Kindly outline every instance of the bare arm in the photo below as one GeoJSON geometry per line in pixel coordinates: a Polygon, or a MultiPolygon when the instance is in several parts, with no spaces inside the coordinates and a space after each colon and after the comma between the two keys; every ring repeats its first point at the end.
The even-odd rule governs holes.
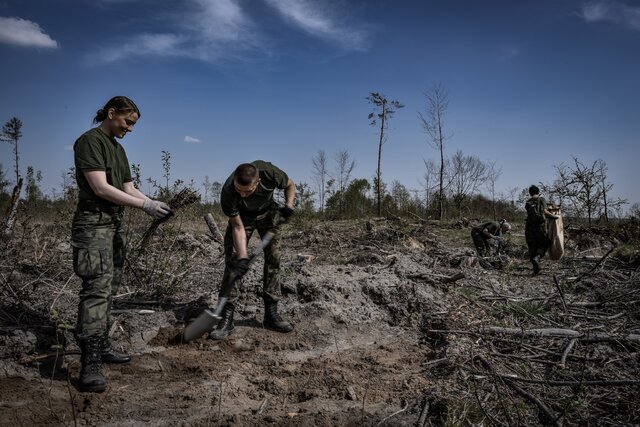
{"type": "Polygon", "coordinates": [[[134,197],[144,200],[148,199],[148,197],[143,193],[136,188],[133,184],[133,182],[127,182],[125,183],[124,184],[124,192],[134,197]]]}
{"type": "Polygon", "coordinates": [[[488,228],[484,228],[483,230],[483,234],[487,237],[490,238],[494,238],[495,236],[490,232],[488,228]]]}
{"type": "Polygon", "coordinates": [[[544,210],[544,216],[547,218],[556,219],[559,217],[552,213],[547,209],[544,210]]]}
{"type": "Polygon", "coordinates": [[[285,206],[293,209],[295,201],[296,189],[295,184],[289,177],[288,181],[287,186],[284,191],[285,199],[285,206]]]}
{"type": "Polygon", "coordinates": [[[238,259],[248,258],[248,254],[246,234],[242,221],[239,215],[238,216],[230,217],[229,219],[229,223],[232,228],[232,236],[235,249],[237,253],[238,259]]]}
{"type": "Polygon", "coordinates": [[[125,183],[125,191],[121,191],[107,182],[105,171],[90,171],[88,172],[83,172],[93,192],[99,197],[118,205],[142,208],[146,197],[134,187],[132,183],[125,183]],[[132,188],[136,191],[128,190],[128,187],[132,188]]]}

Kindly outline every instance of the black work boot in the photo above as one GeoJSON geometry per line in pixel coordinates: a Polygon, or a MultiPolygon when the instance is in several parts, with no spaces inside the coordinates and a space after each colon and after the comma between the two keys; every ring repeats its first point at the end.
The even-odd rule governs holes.
{"type": "Polygon", "coordinates": [[[209,334],[208,338],[214,340],[223,340],[233,333],[234,329],[234,322],[233,318],[235,306],[230,303],[226,303],[223,309],[222,314],[222,318],[218,323],[215,329],[209,334]]]}
{"type": "Polygon", "coordinates": [[[82,353],[81,360],[81,369],[79,381],[79,389],[83,392],[95,392],[99,393],[105,391],[107,382],[101,371],[101,357],[102,337],[91,337],[83,340],[80,343],[82,353]]]}
{"type": "Polygon", "coordinates": [[[281,318],[277,312],[277,302],[269,302],[265,301],[265,312],[263,324],[264,327],[278,332],[285,333],[290,332],[294,330],[294,326],[289,322],[285,321],[281,318]]]}
{"type": "Polygon", "coordinates": [[[118,364],[123,364],[131,362],[131,356],[124,354],[117,353],[111,346],[108,336],[104,336],[102,339],[101,359],[103,363],[118,364]]]}
{"type": "Polygon", "coordinates": [[[538,275],[540,272],[540,262],[539,264],[540,257],[541,256],[537,255],[533,257],[531,261],[533,266],[533,275],[538,275]]]}

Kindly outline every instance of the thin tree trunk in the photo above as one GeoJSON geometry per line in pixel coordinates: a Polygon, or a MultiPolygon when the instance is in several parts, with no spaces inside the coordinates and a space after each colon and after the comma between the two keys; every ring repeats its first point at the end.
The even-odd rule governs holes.
{"type": "Polygon", "coordinates": [[[380,135],[378,151],[377,176],[377,214],[379,218],[381,215],[381,161],[382,147],[384,135],[384,126],[385,122],[386,110],[385,106],[383,104],[383,109],[382,113],[381,122],[380,135]]]}
{"type": "Polygon", "coordinates": [[[12,231],[15,221],[17,217],[17,211],[19,203],[22,186],[23,182],[22,178],[18,178],[17,183],[13,190],[11,201],[7,211],[7,218],[4,225],[3,233],[6,235],[11,235],[12,231]]]}
{"type": "Polygon", "coordinates": [[[440,150],[440,157],[441,157],[439,182],[440,186],[439,191],[439,219],[442,220],[444,219],[444,149],[440,116],[438,113],[438,134],[440,150]]]}

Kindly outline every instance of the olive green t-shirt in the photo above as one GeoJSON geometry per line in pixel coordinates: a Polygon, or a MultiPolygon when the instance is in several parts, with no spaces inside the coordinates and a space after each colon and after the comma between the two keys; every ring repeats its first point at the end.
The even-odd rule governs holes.
{"type": "Polygon", "coordinates": [[[286,189],[289,179],[287,174],[277,167],[269,162],[257,160],[250,163],[256,166],[259,172],[260,181],[254,193],[250,196],[246,198],[242,198],[235,188],[233,182],[234,178],[233,173],[226,180],[222,188],[220,201],[222,209],[225,215],[229,217],[233,217],[239,215],[243,217],[254,217],[263,213],[270,209],[273,204],[273,194],[275,189],[286,189]]]}
{"type": "Polygon", "coordinates": [[[107,182],[120,190],[124,191],[124,183],[132,181],[129,163],[123,147],[116,139],[108,136],[98,127],[86,132],[76,140],[74,146],[76,179],[79,191],[79,201],[89,200],[94,201],[106,201],[94,194],[83,172],[96,171],[105,171],[107,182]]]}

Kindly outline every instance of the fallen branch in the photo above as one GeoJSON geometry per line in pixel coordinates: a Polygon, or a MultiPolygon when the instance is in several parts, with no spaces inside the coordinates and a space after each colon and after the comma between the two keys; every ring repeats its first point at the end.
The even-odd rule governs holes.
{"type": "Polygon", "coordinates": [[[430,404],[428,399],[426,398],[425,397],[423,407],[416,425],[418,427],[424,427],[426,423],[427,416],[430,408],[430,404]]]}
{"type": "Polygon", "coordinates": [[[207,213],[204,217],[206,223],[214,239],[222,243],[224,239],[222,234],[218,226],[211,213],[207,213]]]}
{"type": "Polygon", "coordinates": [[[562,305],[565,312],[566,314],[567,310],[567,306],[565,300],[564,294],[558,280],[556,275],[554,273],[553,275],[553,279],[561,299],[562,305]]]}
{"type": "MultiPolygon", "coordinates": [[[[558,387],[592,386],[606,387],[607,386],[635,386],[640,385],[640,380],[598,380],[572,381],[550,380],[540,380],[523,378],[512,375],[496,374],[492,374],[502,379],[532,384],[537,384],[558,387]]],[[[471,371],[475,375],[486,376],[487,372],[477,371],[471,371]]]]}
{"type": "Polygon", "coordinates": [[[626,335],[618,336],[602,333],[586,333],[570,329],[546,328],[524,330],[520,329],[499,327],[485,327],[483,332],[493,334],[504,334],[531,337],[573,338],[583,341],[627,341],[640,343],[640,334],[634,334],[630,333],[626,335]]]}
{"type": "Polygon", "coordinates": [[[547,421],[553,425],[560,427],[562,424],[558,421],[559,417],[556,417],[550,408],[543,402],[535,396],[513,383],[510,378],[503,378],[505,384],[506,384],[527,400],[535,404],[545,415],[547,421]]]}
{"type": "Polygon", "coordinates": [[[377,425],[381,425],[386,421],[394,416],[399,414],[407,410],[409,405],[409,403],[407,402],[405,402],[405,406],[399,410],[386,417],[380,421],[377,425]]]}
{"type": "Polygon", "coordinates": [[[460,273],[457,273],[452,276],[446,277],[442,279],[441,280],[442,283],[450,283],[455,282],[466,277],[466,275],[462,272],[458,272],[460,273]]]}
{"type": "Polygon", "coordinates": [[[58,351],[58,352],[44,354],[40,355],[25,357],[19,360],[21,364],[28,364],[46,359],[48,358],[55,357],[74,355],[79,355],[82,353],[78,350],[72,350],[70,351],[66,351],[62,353],[58,351]]]}
{"type": "Polygon", "coordinates": [[[613,246],[605,255],[601,257],[599,261],[587,272],[580,275],[579,276],[576,281],[578,281],[594,272],[604,261],[616,248],[618,246],[613,246]]]}
{"type": "Polygon", "coordinates": [[[267,404],[268,400],[268,398],[265,398],[262,402],[256,413],[258,415],[260,415],[264,410],[267,404]]]}
{"type": "Polygon", "coordinates": [[[566,360],[569,353],[570,353],[574,346],[577,340],[574,338],[575,339],[571,339],[571,340],[563,352],[560,362],[559,366],[563,369],[566,367],[566,360]]]}

